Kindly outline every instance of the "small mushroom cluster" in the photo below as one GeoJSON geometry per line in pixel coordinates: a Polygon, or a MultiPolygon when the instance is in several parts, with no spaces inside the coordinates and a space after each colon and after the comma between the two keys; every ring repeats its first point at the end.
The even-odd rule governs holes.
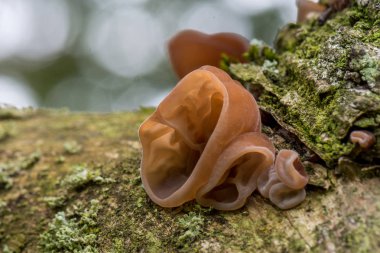
{"type": "Polygon", "coordinates": [[[194,199],[203,206],[209,206],[221,210],[234,210],[243,206],[250,195],[257,187],[263,196],[268,197],[274,204],[283,209],[291,208],[299,204],[305,197],[304,187],[309,179],[295,151],[285,150],[280,151],[275,163],[275,149],[272,143],[261,131],[261,122],[259,110],[254,98],[240,83],[234,80],[226,73],[220,69],[210,66],[204,66],[199,69],[193,71],[184,77],[161,103],[153,114],[140,127],[139,134],[143,149],[143,155],[141,167],[141,176],[144,187],[150,198],[159,205],[165,207],[175,207],[194,199]]]}
{"type": "Polygon", "coordinates": [[[308,182],[308,176],[299,158],[299,154],[291,150],[282,150],[277,154],[275,165],[260,175],[258,179],[258,190],[264,197],[268,198],[277,206],[282,209],[288,209],[294,207],[304,200],[306,196],[306,192],[304,188],[308,182]]]}
{"type": "MultiPolygon", "coordinates": [[[[162,207],[176,207],[194,199],[202,205],[222,210],[234,210],[243,206],[250,195],[258,188],[259,193],[281,209],[293,208],[302,202],[306,196],[305,186],[308,182],[308,177],[297,152],[290,150],[280,150],[275,158],[276,151],[270,140],[261,131],[261,121],[259,109],[253,96],[239,83],[218,67],[223,53],[232,58],[243,61],[242,54],[248,50],[249,46],[248,40],[239,35],[231,33],[222,33],[210,35],[192,30],[184,30],[169,40],[169,56],[175,72],[182,79],[165,99],[160,104],[154,113],[140,126],[139,135],[143,150],[143,156],[141,166],[141,177],[146,192],[153,201],[162,207]]],[[[328,8],[308,0],[296,0],[299,8],[298,22],[304,21],[311,12],[323,13],[329,9],[337,11],[348,6],[349,0],[330,0],[328,8]]],[[[370,148],[376,141],[375,136],[370,131],[358,130],[350,133],[350,141],[363,150],[370,148]]]]}

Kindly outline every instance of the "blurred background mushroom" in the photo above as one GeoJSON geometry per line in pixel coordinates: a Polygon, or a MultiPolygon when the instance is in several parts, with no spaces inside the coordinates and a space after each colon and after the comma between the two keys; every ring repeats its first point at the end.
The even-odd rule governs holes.
{"type": "Polygon", "coordinates": [[[207,33],[234,32],[249,38],[257,38],[271,44],[278,29],[284,24],[295,21],[297,14],[295,0],[238,0],[234,1],[222,0],[193,1],[151,0],[79,0],[75,1],[63,0],[0,0],[0,104],[9,104],[17,106],[66,107],[73,110],[86,111],[113,111],[133,109],[143,106],[157,105],[177,81],[166,55],[166,41],[181,29],[196,29],[207,33]]]}

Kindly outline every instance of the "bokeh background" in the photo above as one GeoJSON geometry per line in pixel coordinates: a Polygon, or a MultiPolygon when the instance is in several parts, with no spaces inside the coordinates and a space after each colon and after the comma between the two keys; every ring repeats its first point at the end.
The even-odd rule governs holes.
{"type": "Polygon", "coordinates": [[[104,112],[136,109],[140,106],[155,106],[178,81],[172,71],[167,58],[166,43],[170,37],[181,29],[190,28],[209,33],[222,32],[233,32],[241,34],[246,37],[260,39],[271,45],[279,28],[289,22],[294,22],[296,18],[295,0],[0,0],[0,104],[8,104],[20,107],[30,106],[37,107],[64,107],[77,111],[99,111],[104,112]]]}

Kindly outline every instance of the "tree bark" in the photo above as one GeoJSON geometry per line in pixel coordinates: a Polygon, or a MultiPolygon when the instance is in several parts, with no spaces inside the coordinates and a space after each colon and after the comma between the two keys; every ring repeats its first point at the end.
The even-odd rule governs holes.
{"type": "MultiPolygon", "coordinates": [[[[154,110],[145,108],[132,112],[102,114],[74,113],[63,110],[17,110],[10,108],[0,109],[0,252],[376,252],[380,251],[380,180],[376,163],[378,146],[360,158],[373,167],[346,170],[336,170],[339,157],[324,155],[322,149],[310,142],[310,134],[296,129],[299,122],[289,122],[277,109],[287,103],[279,103],[272,107],[264,95],[259,102],[261,108],[272,115],[280,126],[290,133],[284,137],[292,136],[302,141],[290,142],[273,132],[279,129],[264,125],[265,132],[271,136],[277,148],[287,147],[302,151],[306,160],[308,151],[320,154],[321,163],[309,162],[310,183],[307,187],[307,199],[298,207],[285,211],[279,210],[256,192],[249,198],[245,207],[233,212],[224,212],[200,207],[194,201],[173,209],[157,207],[148,197],[143,189],[139,175],[140,157],[140,146],[137,135],[138,126],[154,110]]],[[[228,63],[227,69],[237,78],[250,86],[253,91],[268,89],[276,79],[290,73],[292,83],[304,84],[303,70],[312,73],[307,83],[325,91],[330,89],[315,81],[320,73],[327,80],[339,82],[335,68],[348,69],[351,58],[337,67],[332,65],[316,68],[323,54],[320,48],[315,48],[319,35],[324,37],[317,43],[324,43],[350,50],[358,46],[369,52],[371,61],[377,59],[373,65],[361,62],[361,69],[350,71],[359,73],[359,78],[367,78],[367,87],[374,94],[373,101],[377,101],[378,74],[380,26],[379,15],[380,2],[376,1],[363,1],[335,15],[323,26],[319,26],[313,21],[300,25],[290,25],[278,35],[276,51],[253,45],[249,63],[244,65],[228,63]],[[358,45],[339,38],[336,33],[356,34],[368,30],[358,45]],[[340,26],[342,30],[328,33],[326,26],[333,27],[340,26]],[[302,70],[296,73],[294,66],[302,66],[302,70]],[[253,54],[257,48],[261,50],[257,56],[253,54]],[[271,65],[270,59],[275,60],[277,65],[271,65]]],[[[371,110],[368,117],[375,118],[374,125],[369,126],[378,134],[376,122],[379,110],[371,110]]],[[[272,92],[270,96],[275,97],[282,93],[272,92]]]]}

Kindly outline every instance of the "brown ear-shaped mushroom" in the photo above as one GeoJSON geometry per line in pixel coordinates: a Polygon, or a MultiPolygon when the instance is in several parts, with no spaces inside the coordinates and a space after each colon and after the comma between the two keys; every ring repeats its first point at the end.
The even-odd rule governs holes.
{"type": "Polygon", "coordinates": [[[168,49],[171,63],[177,75],[181,78],[192,71],[201,67],[201,66],[208,65],[219,67],[222,53],[225,54],[240,61],[244,61],[242,54],[249,50],[249,41],[242,36],[234,33],[218,33],[209,35],[195,30],[185,30],[180,32],[170,39],[168,45],[168,49]]]}
{"type": "Polygon", "coordinates": [[[361,148],[366,149],[367,149],[374,145],[376,141],[375,135],[372,133],[368,131],[364,130],[355,130],[357,131],[352,131],[350,134],[350,140],[351,142],[356,144],[357,143],[361,148]]]}
{"type": "MultiPolygon", "coordinates": [[[[221,174],[220,170],[229,171],[225,164],[220,165],[221,154],[225,152],[231,158],[225,162],[232,166],[239,164],[238,175],[244,175],[244,181],[246,175],[241,171],[249,170],[249,174],[263,169],[265,164],[270,163],[272,147],[259,148],[260,145],[271,145],[261,134],[255,134],[257,140],[250,144],[243,144],[238,148],[238,142],[243,143],[252,137],[243,135],[250,132],[260,132],[261,126],[259,110],[253,96],[240,85],[230,78],[228,74],[221,70],[210,66],[206,66],[192,72],[182,79],[167,97],[160,104],[154,114],[147,119],[140,127],[139,134],[143,149],[143,155],[141,167],[141,176],[144,187],[150,198],[156,203],[164,207],[175,207],[195,198],[197,193],[202,187],[207,188],[207,184],[219,185],[229,178],[221,174]],[[249,164],[257,164],[259,169],[247,168],[244,158],[240,159],[239,155],[246,156],[249,164]]],[[[235,209],[241,207],[241,199],[234,205],[230,205],[227,209],[235,209]]],[[[247,196],[248,192],[243,192],[238,196],[247,196]]],[[[214,201],[211,205],[217,207],[214,201]]]]}
{"type": "Polygon", "coordinates": [[[198,191],[196,198],[199,203],[205,206],[211,206],[220,210],[233,210],[242,207],[245,203],[247,199],[257,187],[256,183],[258,177],[264,170],[268,170],[273,164],[275,151],[273,145],[266,136],[257,132],[253,132],[239,135],[223,152],[213,168],[213,172],[209,178],[209,182],[198,191]]]}
{"type": "Polygon", "coordinates": [[[289,209],[301,203],[304,199],[306,195],[306,191],[304,189],[308,181],[308,176],[296,152],[291,150],[280,150],[276,158],[274,166],[267,171],[263,171],[261,175],[257,179],[258,189],[262,196],[268,198],[277,206],[282,209],[289,209]]]}
{"type": "Polygon", "coordinates": [[[309,15],[313,13],[319,13],[319,14],[325,11],[326,7],[323,5],[313,2],[309,0],[297,0],[296,3],[296,4],[298,8],[297,22],[303,22],[307,20],[309,15]]]}

